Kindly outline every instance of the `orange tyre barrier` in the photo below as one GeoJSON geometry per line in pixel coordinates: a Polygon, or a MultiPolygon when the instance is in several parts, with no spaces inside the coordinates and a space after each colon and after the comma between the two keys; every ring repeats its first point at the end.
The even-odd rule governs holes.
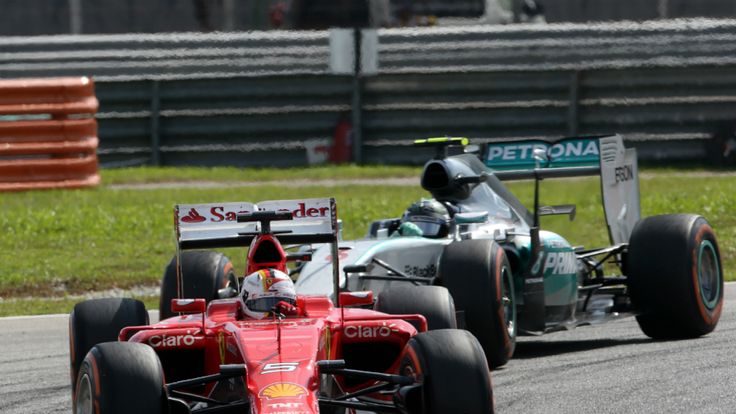
{"type": "Polygon", "coordinates": [[[97,125],[94,115],[98,108],[92,80],[86,77],[70,78],[0,80],[0,191],[17,191],[37,189],[88,187],[98,185],[100,181],[96,151],[98,146],[97,125]]]}

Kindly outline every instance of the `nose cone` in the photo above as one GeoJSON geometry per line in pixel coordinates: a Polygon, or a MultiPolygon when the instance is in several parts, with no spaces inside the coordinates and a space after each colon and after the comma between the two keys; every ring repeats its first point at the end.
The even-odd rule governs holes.
{"type": "Polygon", "coordinates": [[[319,353],[320,336],[325,322],[320,319],[298,318],[287,318],[280,321],[273,319],[242,322],[238,335],[240,350],[246,362],[248,371],[247,384],[255,412],[264,413],[318,413],[317,393],[319,385],[315,362],[319,353]]]}

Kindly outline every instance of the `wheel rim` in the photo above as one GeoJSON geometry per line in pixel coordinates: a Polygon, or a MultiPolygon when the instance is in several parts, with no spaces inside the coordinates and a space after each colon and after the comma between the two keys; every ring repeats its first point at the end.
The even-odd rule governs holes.
{"type": "Polygon", "coordinates": [[[714,309],[718,302],[720,295],[720,281],[721,275],[715,248],[709,240],[705,240],[700,243],[697,264],[697,270],[700,294],[704,305],[710,310],[714,309]]]}
{"type": "Polygon", "coordinates": [[[515,321],[515,308],[513,298],[512,282],[510,273],[508,267],[503,267],[502,272],[502,304],[504,308],[504,322],[509,337],[514,339],[516,330],[515,321]]]}
{"type": "Polygon", "coordinates": [[[92,397],[91,383],[88,374],[84,374],[80,379],[77,388],[77,394],[75,399],[76,403],[76,409],[75,414],[90,414],[94,413],[92,397]]]}

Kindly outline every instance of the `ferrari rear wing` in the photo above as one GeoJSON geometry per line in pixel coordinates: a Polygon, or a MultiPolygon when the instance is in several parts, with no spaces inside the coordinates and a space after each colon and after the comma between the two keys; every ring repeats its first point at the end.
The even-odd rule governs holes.
{"type": "Polygon", "coordinates": [[[634,226],[640,219],[640,211],[637,156],[635,148],[625,148],[621,135],[579,137],[567,138],[552,142],[537,140],[531,140],[504,142],[493,142],[486,144],[482,150],[482,160],[485,165],[497,178],[504,180],[560,178],[599,175],[601,179],[601,189],[605,215],[609,230],[609,236],[612,244],[627,243],[634,226]],[[534,155],[541,149],[546,156],[542,161],[534,155]]]}
{"type": "Polygon", "coordinates": [[[174,207],[175,230],[178,247],[183,250],[192,249],[217,248],[248,246],[261,229],[262,223],[255,221],[239,222],[238,217],[251,213],[267,211],[291,213],[292,220],[270,222],[270,233],[274,234],[282,244],[327,243],[336,242],[338,230],[334,198],[311,199],[263,201],[258,203],[242,202],[199,204],[181,204],[174,207]]]}
{"type": "MultiPolygon", "coordinates": [[[[179,298],[184,298],[182,278],[181,250],[248,246],[257,236],[272,235],[282,244],[330,243],[332,248],[333,277],[335,292],[339,292],[338,229],[335,198],[315,198],[310,199],[263,201],[258,203],[240,202],[202,204],[182,204],[174,206],[174,220],[177,243],[177,292],[179,298]]],[[[339,307],[339,295],[335,293],[335,302],[339,307]]]]}

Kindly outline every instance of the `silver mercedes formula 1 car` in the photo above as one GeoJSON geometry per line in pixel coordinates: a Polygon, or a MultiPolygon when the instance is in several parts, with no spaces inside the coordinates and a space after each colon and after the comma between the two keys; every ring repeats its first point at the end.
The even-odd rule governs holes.
{"type": "MultiPolygon", "coordinates": [[[[421,140],[417,144],[436,147],[436,156],[425,164],[421,178],[422,187],[447,210],[446,231],[437,233],[430,220],[390,218],[373,222],[365,239],[339,242],[340,268],[339,290],[372,291],[378,296],[374,308],[423,314],[432,329],[459,326],[472,332],[481,342],[491,368],[503,366],[513,354],[517,335],[536,335],[602,322],[624,316],[635,316],[644,334],[657,339],[698,337],[713,331],[720,317],[723,299],[723,278],[719,247],[714,232],[705,218],[694,214],[672,214],[640,218],[637,158],[635,150],[625,148],[620,135],[570,138],[554,142],[538,141],[518,141],[469,146],[466,139],[448,138],[421,140]],[[542,179],[599,175],[610,246],[595,248],[574,247],[561,235],[540,229],[539,216],[562,214],[574,219],[575,205],[542,206],[539,202],[539,184],[542,179]],[[524,206],[504,185],[502,180],[533,179],[535,184],[534,206],[524,206]],[[402,231],[410,224],[415,231],[402,231]],[[446,288],[452,297],[441,293],[446,288]]],[[[334,295],[335,287],[328,264],[333,253],[326,244],[301,247],[311,252],[312,260],[301,264],[296,285],[298,293],[334,295]]]]}

